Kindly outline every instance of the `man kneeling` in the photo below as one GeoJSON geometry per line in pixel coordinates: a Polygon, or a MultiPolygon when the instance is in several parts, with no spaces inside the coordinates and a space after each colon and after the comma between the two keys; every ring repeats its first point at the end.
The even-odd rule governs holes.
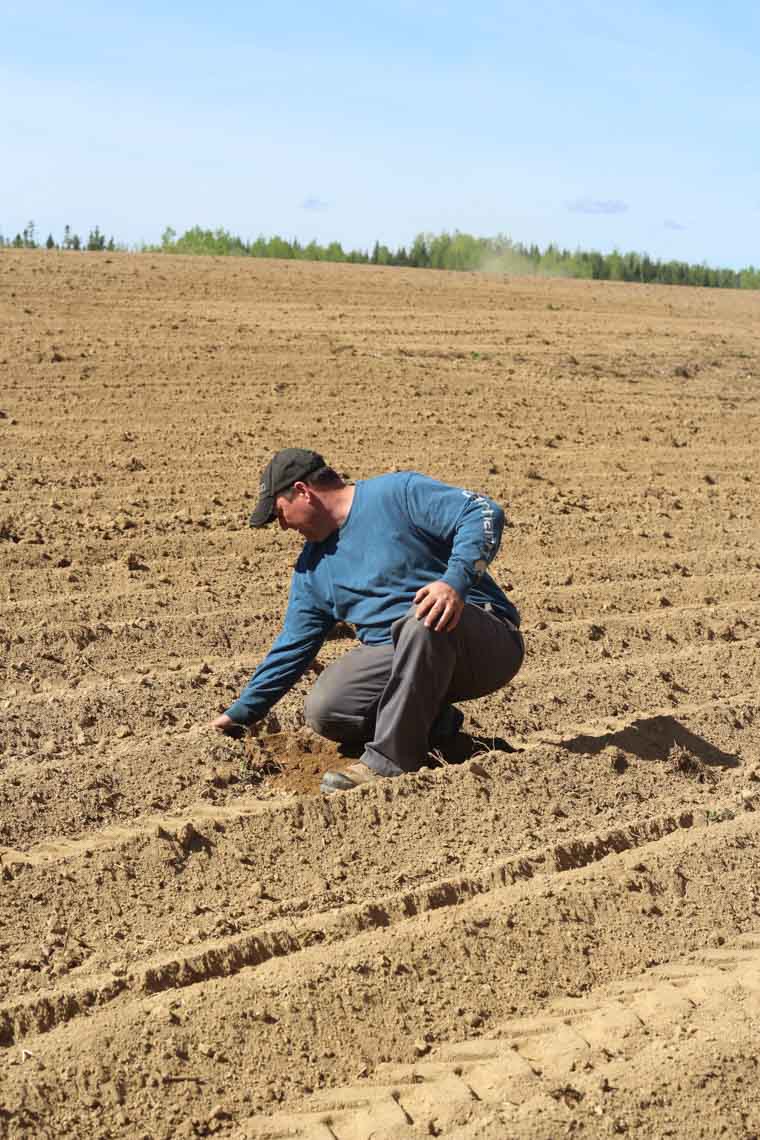
{"type": "Polygon", "coordinates": [[[523,665],[524,647],[518,610],[486,572],[499,547],[504,521],[503,510],[489,498],[447,485],[415,472],[397,472],[347,485],[314,451],[291,448],[276,453],[262,474],[259,500],[249,522],[257,528],[277,520],[282,529],[295,529],[307,540],[295,567],[283,630],[239,697],[211,726],[225,734],[258,721],[300,679],[338,619],[353,624],[361,644],[325,669],[306,700],[306,722],[318,733],[334,741],[364,746],[361,760],[341,772],[325,772],[320,789],[325,793],[351,789],[367,781],[416,771],[424,762],[431,744],[457,732],[464,718],[451,703],[481,697],[506,685],[523,665]]]}

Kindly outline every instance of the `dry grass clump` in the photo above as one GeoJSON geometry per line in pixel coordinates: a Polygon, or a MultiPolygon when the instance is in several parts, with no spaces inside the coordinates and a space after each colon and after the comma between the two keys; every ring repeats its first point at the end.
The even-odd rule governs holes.
{"type": "Polygon", "coordinates": [[[714,784],[717,779],[716,773],[700,758],[679,744],[674,743],[670,749],[666,760],[667,766],[673,774],[685,777],[696,781],[702,784],[707,783],[714,784]]]}

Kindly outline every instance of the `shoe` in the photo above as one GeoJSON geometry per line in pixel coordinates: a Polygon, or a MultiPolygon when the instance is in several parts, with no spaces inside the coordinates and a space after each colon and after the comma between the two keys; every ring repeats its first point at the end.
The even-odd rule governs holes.
{"type": "Polygon", "coordinates": [[[432,749],[449,742],[459,733],[464,721],[464,715],[461,710],[452,705],[446,704],[439,711],[431,727],[429,735],[429,744],[432,749]]]}
{"type": "Polygon", "coordinates": [[[383,778],[377,772],[361,761],[348,766],[344,771],[328,771],[324,773],[320,786],[320,791],[324,794],[330,794],[336,791],[343,791],[352,790],[361,785],[383,778]]]}

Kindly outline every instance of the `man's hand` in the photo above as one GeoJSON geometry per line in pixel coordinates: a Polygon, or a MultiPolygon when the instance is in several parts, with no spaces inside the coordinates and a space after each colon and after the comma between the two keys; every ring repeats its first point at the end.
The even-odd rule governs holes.
{"type": "Polygon", "coordinates": [[[417,620],[423,621],[426,627],[431,628],[438,632],[451,632],[459,622],[465,604],[458,592],[446,582],[437,580],[419,589],[415,596],[416,614],[417,620]]]}
{"type": "Polygon", "coordinates": [[[235,722],[226,714],[222,714],[210,723],[209,727],[213,729],[220,734],[237,739],[241,739],[246,733],[246,728],[235,722]]]}

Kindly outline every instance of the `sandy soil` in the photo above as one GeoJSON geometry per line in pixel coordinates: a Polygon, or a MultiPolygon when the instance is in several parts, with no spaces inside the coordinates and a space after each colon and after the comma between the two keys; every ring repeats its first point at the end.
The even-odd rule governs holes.
{"type": "MultiPolygon", "coordinates": [[[[760,1009],[760,449],[758,294],[249,261],[2,252],[0,275],[0,1137],[358,1137],[760,1136],[757,1032],[760,1009]],[[304,728],[301,707],[309,676],[280,705],[252,748],[211,738],[203,725],[232,700],[280,626],[297,537],[247,529],[260,467],[276,447],[294,443],[317,446],[351,479],[409,466],[499,498],[510,519],[494,574],[522,608],[529,659],[510,690],[469,704],[459,753],[416,775],[323,800],[316,794],[320,772],[341,758],[304,728]]],[[[352,643],[337,634],[319,656],[324,665],[352,643]]]]}

